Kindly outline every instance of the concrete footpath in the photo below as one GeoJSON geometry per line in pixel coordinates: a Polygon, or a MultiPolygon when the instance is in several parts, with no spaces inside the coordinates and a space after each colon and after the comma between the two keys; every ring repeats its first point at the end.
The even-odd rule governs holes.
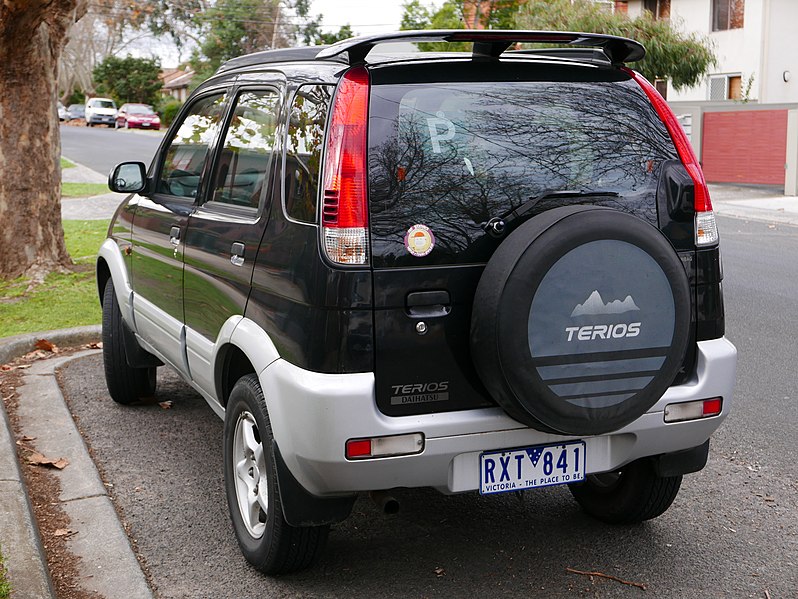
{"type": "MultiPolygon", "coordinates": [[[[55,377],[55,371],[68,361],[94,352],[84,351],[68,357],[55,356],[35,363],[24,371],[23,384],[18,390],[20,401],[18,415],[22,434],[36,439],[31,444],[44,456],[69,459],[69,466],[56,472],[61,485],[60,503],[71,519],[68,547],[80,560],[80,584],[86,590],[110,599],[118,597],[122,588],[126,598],[151,598],[152,594],[104,485],[68,410],[55,377]]],[[[53,592],[38,532],[16,456],[15,439],[3,407],[0,401],[0,540],[15,597],[28,599],[53,598],[53,592]]],[[[787,225],[798,225],[798,198],[781,196],[776,190],[722,185],[709,185],[714,210],[720,215],[787,225]]],[[[100,328],[95,326],[0,339],[0,365],[33,351],[36,340],[44,338],[61,347],[77,346],[100,339],[100,328]]],[[[109,193],[97,197],[62,200],[62,215],[69,219],[109,219],[124,195],[109,193]]],[[[105,176],[79,165],[63,171],[64,181],[104,183],[105,176]]]]}
{"type": "MultiPolygon", "coordinates": [[[[62,198],[61,204],[62,220],[109,220],[117,207],[127,194],[114,193],[109,190],[107,193],[85,198],[62,198]]],[[[75,163],[74,167],[62,169],[62,182],[107,184],[108,179],[107,175],[103,175],[85,166],[75,163]]]]}
{"type": "MultiPolygon", "coordinates": [[[[55,377],[55,371],[69,361],[93,354],[99,350],[88,350],[64,357],[57,356],[36,362],[23,371],[23,383],[17,390],[19,397],[18,420],[22,435],[34,440],[29,442],[40,454],[53,459],[66,458],[69,463],[63,470],[52,470],[60,483],[60,505],[70,519],[67,547],[80,561],[78,583],[82,589],[110,599],[117,597],[123,588],[125,597],[149,599],[153,596],[117,515],[114,506],[67,407],[55,377]]],[[[54,597],[44,553],[16,456],[14,435],[10,428],[4,408],[0,402],[0,537],[14,598],[47,599],[54,597]]],[[[62,347],[75,346],[100,339],[100,327],[94,326],[0,339],[0,362],[6,362],[33,350],[36,340],[45,339],[62,347]]]]}

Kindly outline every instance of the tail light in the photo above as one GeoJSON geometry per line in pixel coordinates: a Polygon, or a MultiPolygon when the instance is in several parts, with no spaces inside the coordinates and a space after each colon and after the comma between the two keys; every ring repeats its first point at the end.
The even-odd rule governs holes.
{"type": "Polygon", "coordinates": [[[331,261],[338,264],[359,265],[368,263],[367,173],[367,128],[369,89],[369,74],[363,66],[350,69],[342,77],[334,99],[331,119],[328,131],[323,178],[322,234],[324,251],[331,261]]]}
{"type": "Polygon", "coordinates": [[[701,168],[688,139],[672,110],[653,85],[638,73],[624,66],[622,70],[631,76],[640,86],[646,94],[658,115],[665,125],[673,142],[681,161],[694,183],[695,231],[695,242],[697,246],[704,246],[716,244],[719,239],[716,222],[706,182],[701,168]]]}

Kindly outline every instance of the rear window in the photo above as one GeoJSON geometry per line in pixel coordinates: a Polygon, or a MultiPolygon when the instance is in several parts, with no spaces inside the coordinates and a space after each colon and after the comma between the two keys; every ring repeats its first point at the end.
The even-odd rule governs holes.
{"type": "Polygon", "coordinates": [[[531,216],[560,205],[577,204],[605,205],[629,212],[656,225],[656,192],[661,162],[677,157],[669,136],[641,89],[632,81],[528,81],[412,83],[376,85],[372,87],[369,128],[369,187],[373,266],[408,266],[484,262],[499,243],[485,232],[484,223],[524,206],[531,216]],[[431,251],[415,251],[407,237],[421,225],[432,245],[431,251]],[[543,194],[559,191],[582,192],[607,192],[606,196],[546,199],[543,194]]]}

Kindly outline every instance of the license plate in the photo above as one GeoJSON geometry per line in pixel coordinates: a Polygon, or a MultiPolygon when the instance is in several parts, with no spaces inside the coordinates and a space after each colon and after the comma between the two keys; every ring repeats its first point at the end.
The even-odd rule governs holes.
{"type": "Polygon", "coordinates": [[[142,125],[144,127],[148,127],[150,124],[151,123],[143,122],[142,125]]]}
{"type": "Polygon", "coordinates": [[[585,443],[580,441],[560,444],[482,453],[480,457],[480,494],[501,493],[575,482],[585,479],[585,443]]]}

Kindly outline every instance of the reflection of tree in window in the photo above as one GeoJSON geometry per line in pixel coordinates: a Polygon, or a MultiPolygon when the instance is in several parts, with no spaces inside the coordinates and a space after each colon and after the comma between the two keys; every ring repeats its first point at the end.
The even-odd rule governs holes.
{"type": "MultiPolygon", "coordinates": [[[[486,237],[480,223],[505,214],[547,191],[609,191],[619,195],[576,201],[616,207],[656,224],[656,215],[651,195],[656,193],[660,161],[674,157],[674,148],[661,122],[640,90],[628,83],[510,82],[499,85],[485,83],[387,86],[376,86],[372,94],[373,113],[380,113],[371,120],[370,189],[373,240],[376,254],[406,258],[402,239],[409,226],[420,223],[432,228],[438,243],[428,262],[468,259],[477,240],[486,237]]],[[[541,200],[532,210],[533,215],[563,203],[563,199],[541,200]]]]}
{"type": "Polygon", "coordinates": [[[331,95],[331,86],[315,85],[305,85],[298,89],[291,108],[286,150],[285,196],[285,208],[288,215],[297,220],[312,223],[315,219],[321,152],[324,136],[324,127],[331,95]]]}
{"type": "Polygon", "coordinates": [[[712,12],[713,14],[713,31],[727,30],[732,29],[738,29],[744,27],[744,0],[713,0],[712,12]]]}
{"type": "Polygon", "coordinates": [[[224,95],[213,95],[198,100],[191,108],[189,113],[182,122],[169,147],[161,170],[156,193],[188,197],[195,197],[199,183],[199,179],[206,157],[209,145],[216,136],[225,100],[224,95]]]}
{"type": "Polygon", "coordinates": [[[243,92],[239,97],[229,126],[227,130],[216,173],[214,190],[212,197],[213,201],[242,207],[257,208],[263,194],[269,176],[274,144],[278,98],[277,94],[272,91],[243,92]]]}

